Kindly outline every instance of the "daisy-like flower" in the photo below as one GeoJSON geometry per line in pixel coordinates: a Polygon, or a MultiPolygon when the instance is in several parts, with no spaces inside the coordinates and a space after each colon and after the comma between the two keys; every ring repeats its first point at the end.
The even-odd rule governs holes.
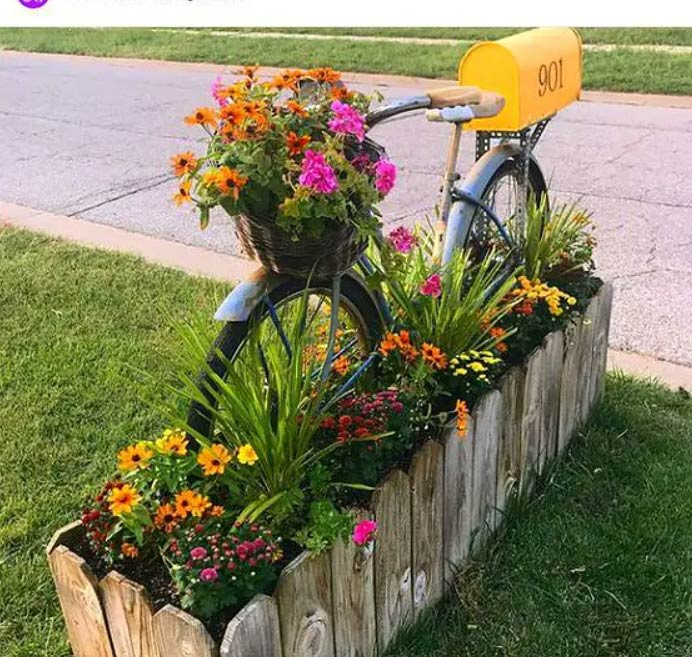
{"type": "Polygon", "coordinates": [[[466,436],[468,431],[468,424],[469,410],[465,401],[461,400],[457,400],[455,409],[457,416],[456,423],[457,433],[460,438],[466,436]]]}
{"type": "Polygon", "coordinates": [[[447,356],[435,345],[428,343],[424,343],[421,348],[421,355],[424,361],[430,365],[433,369],[441,370],[446,368],[448,363],[447,356]]]}
{"type": "Polygon", "coordinates": [[[217,187],[222,193],[232,195],[237,200],[240,192],[247,183],[248,179],[236,170],[226,166],[222,166],[215,174],[215,182],[217,187]]]}
{"type": "Polygon", "coordinates": [[[178,207],[183,204],[191,201],[191,196],[190,192],[191,184],[190,180],[180,182],[177,193],[173,196],[173,200],[178,207]]]}
{"type": "Polygon", "coordinates": [[[197,107],[193,113],[185,117],[184,121],[188,125],[199,125],[207,127],[216,127],[217,124],[216,113],[214,109],[209,107],[197,107]]]}
{"type": "Polygon", "coordinates": [[[178,518],[176,513],[176,509],[171,503],[166,503],[159,506],[154,517],[154,524],[156,528],[164,531],[167,533],[171,533],[176,527],[178,523],[178,518]]]}
{"type": "Polygon", "coordinates": [[[174,174],[178,177],[191,173],[197,166],[198,160],[191,151],[186,151],[172,156],[170,161],[174,174]]]}
{"type": "Polygon", "coordinates": [[[157,449],[164,454],[172,454],[178,456],[185,456],[187,452],[188,441],[184,432],[179,429],[166,429],[163,434],[155,443],[157,449]]]}
{"type": "Polygon", "coordinates": [[[285,107],[292,113],[299,117],[304,118],[308,116],[308,112],[305,107],[295,100],[291,99],[286,101],[285,107]]]}
{"type": "Polygon", "coordinates": [[[332,366],[332,370],[341,376],[344,376],[348,371],[350,363],[348,358],[344,355],[342,355],[333,362],[332,366]]]}
{"type": "Polygon", "coordinates": [[[225,513],[225,509],[223,506],[219,505],[214,505],[209,512],[209,515],[213,517],[220,517],[225,513]]]}
{"type": "Polygon", "coordinates": [[[131,513],[141,500],[141,496],[134,487],[128,484],[123,484],[122,486],[116,487],[111,490],[108,496],[109,508],[112,514],[119,517],[127,513],[131,513]]]}
{"type": "Polygon", "coordinates": [[[238,452],[237,458],[239,462],[244,465],[254,465],[258,460],[258,456],[252,445],[246,444],[241,446],[238,452]]]}
{"type": "Polygon", "coordinates": [[[278,90],[282,90],[286,89],[294,91],[297,90],[299,81],[304,74],[304,72],[300,70],[290,70],[286,69],[280,74],[274,77],[270,83],[270,86],[278,90]]]}
{"type": "Polygon", "coordinates": [[[208,508],[212,506],[208,498],[192,490],[185,490],[175,495],[175,511],[178,518],[185,518],[189,515],[197,517],[201,517],[208,508]]]}
{"type": "Polygon", "coordinates": [[[222,474],[225,470],[227,464],[232,460],[232,456],[228,449],[223,445],[219,444],[215,444],[205,448],[198,454],[197,462],[201,465],[205,476],[212,476],[222,474]]]}
{"type": "Polygon", "coordinates": [[[146,443],[141,442],[134,445],[130,445],[119,452],[117,456],[118,460],[118,467],[121,471],[126,472],[138,469],[143,469],[147,468],[151,459],[155,454],[146,443]]]}
{"type": "Polygon", "coordinates": [[[287,136],[286,140],[289,156],[296,156],[301,155],[311,140],[310,136],[306,135],[300,136],[291,130],[287,136]]]}
{"type": "Polygon", "coordinates": [[[328,67],[322,67],[320,68],[315,68],[311,69],[307,72],[308,76],[321,83],[335,84],[337,82],[341,80],[341,74],[328,67]]]}
{"type": "Polygon", "coordinates": [[[123,542],[121,546],[121,553],[124,557],[131,558],[135,558],[139,555],[139,551],[137,546],[127,542],[123,542]]]}
{"type": "Polygon", "coordinates": [[[220,109],[219,114],[223,122],[222,133],[225,133],[228,128],[239,125],[246,117],[246,113],[242,106],[236,103],[226,105],[220,109]]]}

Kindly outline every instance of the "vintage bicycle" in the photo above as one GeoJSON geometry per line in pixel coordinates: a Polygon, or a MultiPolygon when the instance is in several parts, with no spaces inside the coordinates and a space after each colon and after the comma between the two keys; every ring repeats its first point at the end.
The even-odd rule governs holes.
{"type": "MultiPolygon", "coordinates": [[[[390,119],[423,111],[427,120],[452,126],[442,183],[438,217],[435,227],[435,253],[443,267],[457,248],[481,248],[490,233],[509,255],[503,275],[517,267],[517,240],[521,239],[529,199],[547,204],[548,185],[533,151],[554,113],[578,98],[581,87],[581,42],[577,32],[568,28],[538,28],[495,42],[476,43],[464,56],[459,66],[459,85],[388,103],[369,113],[366,123],[370,131],[390,119]],[[475,130],[476,161],[463,179],[457,171],[462,131],[475,130]]],[[[290,350],[285,324],[292,303],[309,297],[312,310],[304,330],[308,330],[322,308],[328,309],[328,327],[324,362],[316,375],[326,378],[334,361],[344,354],[356,350],[363,354],[362,365],[341,386],[348,390],[376,358],[375,349],[385,328],[393,323],[389,306],[382,292],[366,284],[374,269],[366,254],[361,256],[350,270],[327,278],[277,275],[265,268],[258,269],[228,295],[213,317],[224,323],[208,357],[209,368],[200,375],[199,386],[208,403],[213,403],[216,377],[222,377],[231,362],[242,354],[252,328],[263,325],[290,350]],[[336,347],[336,333],[347,325],[347,344],[336,347]]],[[[192,402],[187,424],[202,435],[210,435],[214,428],[203,403],[192,402]]],[[[368,148],[385,150],[369,137],[368,148]]]]}

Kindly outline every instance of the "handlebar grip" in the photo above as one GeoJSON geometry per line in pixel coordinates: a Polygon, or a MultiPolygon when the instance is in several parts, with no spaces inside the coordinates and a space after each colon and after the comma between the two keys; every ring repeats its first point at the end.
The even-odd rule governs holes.
{"type": "Polygon", "coordinates": [[[443,122],[459,123],[473,120],[475,117],[472,106],[464,105],[456,106],[439,109],[432,109],[426,110],[426,117],[429,121],[438,122],[443,122]]]}

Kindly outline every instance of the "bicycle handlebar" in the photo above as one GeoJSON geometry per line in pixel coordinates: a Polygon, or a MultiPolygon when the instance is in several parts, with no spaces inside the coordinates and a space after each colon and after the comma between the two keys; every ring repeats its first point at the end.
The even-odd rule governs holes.
{"type": "Polygon", "coordinates": [[[429,108],[431,104],[431,98],[427,95],[416,96],[404,98],[382,106],[369,113],[366,118],[366,125],[371,128],[375,125],[390,118],[410,111],[429,108]]]}

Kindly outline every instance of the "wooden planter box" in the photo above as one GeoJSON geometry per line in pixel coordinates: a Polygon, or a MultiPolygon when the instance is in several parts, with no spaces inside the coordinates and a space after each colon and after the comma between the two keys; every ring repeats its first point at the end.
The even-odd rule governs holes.
{"type": "Polygon", "coordinates": [[[592,300],[585,315],[565,332],[551,332],[521,367],[508,370],[499,388],[482,398],[469,422],[468,437],[460,440],[453,424],[446,427],[440,441],[428,442],[416,453],[408,472],[393,471],[374,495],[373,514],[379,523],[378,538],[368,554],[343,541],[328,553],[313,558],[305,552],[284,568],[273,596],[257,595],[229,622],[221,646],[216,645],[200,621],[170,604],[155,613],[143,587],[112,571],[99,582],[83,559],[71,550],[81,533],[78,521],[58,531],[46,550],[75,657],[370,657],[384,650],[397,631],[442,597],[452,580],[454,568],[487,542],[502,523],[507,502],[513,491],[531,492],[535,478],[562,451],[602,397],[613,287],[606,283],[592,300]]]}

